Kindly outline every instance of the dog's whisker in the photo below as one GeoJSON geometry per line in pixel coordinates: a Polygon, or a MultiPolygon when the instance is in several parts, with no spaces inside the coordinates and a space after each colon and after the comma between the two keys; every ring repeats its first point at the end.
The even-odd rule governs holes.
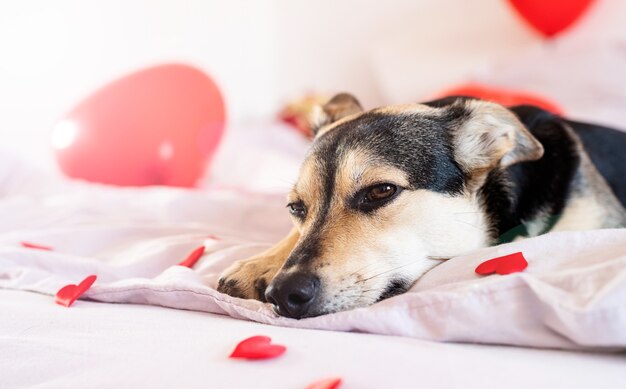
{"type": "Polygon", "coordinates": [[[396,267],[375,275],[368,278],[357,281],[357,283],[361,283],[378,277],[388,273],[394,271],[404,268],[408,266],[415,265],[415,264],[420,261],[412,261],[412,262],[396,267]]]}
{"type": "Polygon", "coordinates": [[[480,229],[480,227],[474,224],[467,222],[455,219],[453,220],[456,222],[461,223],[472,227],[476,229],[480,229]]]}
{"type": "MultiPolygon", "coordinates": [[[[453,255],[439,255],[435,256],[426,256],[425,259],[432,260],[441,261],[445,261],[453,257],[453,255]]],[[[369,264],[358,270],[349,275],[349,277],[353,276],[360,272],[366,268],[371,266],[373,264],[369,264]]],[[[406,265],[407,266],[411,264],[417,263],[423,260],[424,259],[419,259],[406,265]]],[[[374,272],[379,271],[378,269],[370,269],[370,271],[374,272]]],[[[363,277],[368,277],[368,275],[364,273],[363,277]]],[[[384,257],[380,258],[384,260],[384,257]]],[[[362,280],[362,281],[366,281],[367,279],[366,280],[362,280]]]]}
{"type": "Polygon", "coordinates": [[[375,294],[368,295],[362,294],[346,295],[342,295],[341,297],[346,299],[350,299],[355,301],[358,303],[367,303],[368,305],[375,302],[379,298],[380,292],[375,294]]]}
{"type": "Polygon", "coordinates": [[[362,277],[367,277],[372,274],[375,274],[379,272],[385,268],[384,266],[380,266],[380,264],[377,264],[378,266],[374,268],[369,269],[368,271],[363,274],[359,275],[362,277]]]}
{"type": "MultiPolygon", "coordinates": [[[[438,256],[426,256],[425,259],[444,261],[449,259],[454,256],[440,255],[438,256]]],[[[417,263],[424,260],[420,258],[411,262],[402,265],[396,268],[387,271],[391,271],[396,270],[417,263]]],[[[361,280],[356,282],[363,282],[368,280],[372,277],[361,280]]],[[[363,276],[368,277],[368,274],[363,276]]],[[[351,275],[353,275],[358,272],[356,272],[351,275]]],[[[377,270],[375,269],[375,271],[379,271],[377,270]]],[[[392,257],[389,258],[392,259],[392,257]]],[[[380,273],[383,274],[385,273],[380,273]]]]}
{"type": "Polygon", "coordinates": [[[380,266],[374,269],[370,269],[370,271],[365,274],[362,274],[360,280],[357,280],[357,283],[361,283],[369,280],[386,273],[412,264],[417,263],[417,261],[409,264],[403,265],[399,267],[391,269],[389,269],[383,266],[380,266]]]}
{"type": "Polygon", "coordinates": [[[378,265],[378,263],[372,262],[371,262],[360,268],[349,275],[348,274],[348,278],[353,276],[369,267],[373,266],[374,265],[378,265]]]}
{"type": "MultiPolygon", "coordinates": [[[[379,288],[372,288],[370,289],[356,291],[354,291],[358,293],[351,294],[353,295],[351,296],[358,295],[359,295],[367,293],[374,291],[381,291],[381,289],[379,288]]],[[[343,294],[342,296],[344,296],[343,294]]]]}

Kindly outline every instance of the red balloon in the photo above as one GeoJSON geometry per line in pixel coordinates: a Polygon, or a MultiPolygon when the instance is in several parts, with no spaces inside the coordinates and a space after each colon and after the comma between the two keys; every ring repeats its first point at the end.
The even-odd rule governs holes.
{"type": "Polygon", "coordinates": [[[533,27],[547,37],[553,37],[567,28],[571,25],[583,15],[594,0],[509,0],[509,2],[520,15],[533,27]]]}
{"type": "Polygon", "coordinates": [[[545,98],[525,92],[483,86],[475,84],[468,84],[456,87],[439,94],[440,97],[451,96],[469,96],[495,102],[505,106],[511,106],[528,104],[537,106],[551,112],[559,115],[563,114],[562,108],[557,104],[545,98]]]}
{"type": "Polygon", "coordinates": [[[150,68],[134,73],[115,81],[96,92],[77,106],[55,126],[52,135],[52,143],[60,167],[66,175],[100,183],[129,186],[164,185],[191,187],[201,177],[217,147],[224,131],[225,121],[224,101],[216,84],[202,71],[186,65],[170,64],[150,68]]]}

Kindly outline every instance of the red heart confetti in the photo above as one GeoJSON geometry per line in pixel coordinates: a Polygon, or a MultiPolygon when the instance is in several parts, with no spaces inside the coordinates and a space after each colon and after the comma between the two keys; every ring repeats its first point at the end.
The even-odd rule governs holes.
{"type": "Polygon", "coordinates": [[[231,352],[230,358],[259,359],[268,359],[277,357],[281,355],[286,351],[286,347],[282,345],[271,344],[271,338],[266,336],[253,336],[242,341],[237,345],[232,353],[231,352]]]}
{"type": "Polygon", "coordinates": [[[77,285],[74,284],[70,284],[63,287],[56,293],[56,297],[55,302],[60,305],[67,307],[71,306],[74,302],[77,299],[86,291],[90,288],[97,278],[97,275],[91,275],[87,277],[77,285]]]}
{"type": "Polygon", "coordinates": [[[23,247],[28,248],[42,250],[51,251],[53,250],[52,247],[38,244],[24,241],[23,241],[19,244],[23,247]]]}
{"type": "Polygon", "coordinates": [[[491,259],[480,264],[475,270],[476,273],[482,275],[487,275],[495,273],[502,275],[504,275],[522,271],[529,265],[521,252],[517,252],[511,254],[491,259]]]}
{"type": "Polygon", "coordinates": [[[195,264],[202,256],[203,255],[205,250],[205,246],[204,245],[197,248],[190,253],[185,260],[184,260],[177,265],[187,267],[192,268],[195,264]]]}
{"type": "Polygon", "coordinates": [[[305,388],[307,389],[337,389],[342,383],[342,379],[338,377],[333,377],[335,378],[329,378],[320,380],[312,383],[305,388]]]}

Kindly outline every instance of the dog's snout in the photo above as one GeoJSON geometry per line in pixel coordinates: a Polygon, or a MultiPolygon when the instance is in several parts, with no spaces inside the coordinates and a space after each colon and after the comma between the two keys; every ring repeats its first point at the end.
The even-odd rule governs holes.
{"type": "Polygon", "coordinates": [[[278,277],[273,281],[267,289],[265,295],[267,301],[275,305],[281,315],[298,319],[307,315],[319,291],[319,287],[320,283],[319,278],[313,275],[304,273],[295,273],[282,278],[278,277]]]}

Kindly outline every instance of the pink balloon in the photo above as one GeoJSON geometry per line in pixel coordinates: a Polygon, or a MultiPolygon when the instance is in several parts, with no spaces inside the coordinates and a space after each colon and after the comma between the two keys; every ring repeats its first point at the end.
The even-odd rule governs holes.
{"type": "Polygon", "coordinates": [[[67,176],[101,183],[128,186],[163,185],[191,187],[202,175],[216,149],[223,134],[225,123],[224,101],[216,84],[202,71],[186,65],[170,64],[150,68],[128,75],[100,89],[77,106],[55,126],[52,136],[52,143],[60,167],[67,176]]]}

